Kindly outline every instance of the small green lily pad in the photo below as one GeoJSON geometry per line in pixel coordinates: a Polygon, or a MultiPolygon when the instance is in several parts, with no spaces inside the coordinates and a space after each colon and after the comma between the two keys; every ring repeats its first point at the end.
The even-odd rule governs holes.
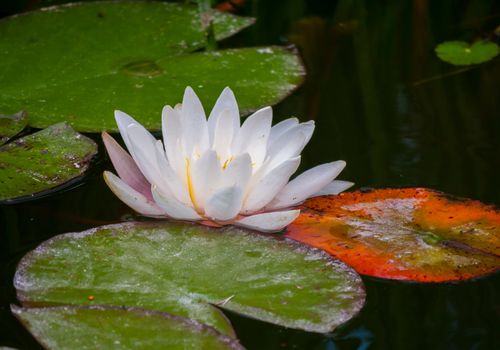
{"type": "Polygon", "coordinates": [[[7,142],[10,139],[22,131],[26,127],[28,120],[25,112],[19,112],[12,115],[0,115],[0,146],[7,142]]]}
{"type": "Polygon", "coordinates": [[[97,146],[94,141],[76,132],[67,123],[59,123],[43,130],[16,140],[0,147],[0,201],[9,201],[25,196],[30,196],[63,184],[79,176],[85,172],[91,159],[97,152],[97,146]]]}
{"type": "Polygon", "coordinates": [[[488,41],[477,41],[470,45],[469,43],[460,41],[450,41],[439,44],[435,49],[436,53],[440,59],[451,64],[460,66],[478,64],[489,61],[495,57],[500,53],[500,47],[495,43],[488,41]]]}
{"type": "Polygon", "coordinates": [[[87,231],[57,236],[47,241],[23,258],[18,267],[14,282],[19,300],[26,306],[78,304],[105,304],[133,306],[166,312],[194,319],[215,327],[228,335],[228,324],[211,305],[282,326],[316,332],[329,332],[358,313],[364,303],[365,295],[361,279],[351,268],[323,252],[292,241],[278,239],[235,228],[215,229],[198,225],[152,222],[148,223],[126,223],[100,227],[87,231]]]}
{"type": "Polygon", "coordinates": [[[105,306],[83,306],[78,307],[70,306],[27,309],[11,306],[13,313],[45,348],[54,350],[61,349],[203,349],[243,349],[236,340],[223,335],[212,328],[191,320],[164,313],[134,308],[128,308],[105,306]]]}
{"type": "MultiPolygon", "coordinates": [[[[118,130],[112,114],[115,109],[123,110],[132,115],[148,129],[159,130],[161,125],[161,110],[165,104],[175,105],[182,100],[182,94],[186,86],[192,86],[209,109],[225,86],[230,86],[236,94],[241,110],[246,113],[277,102],[285,97],[303,81],[304,69],[296,53],[272,47],[211,51],[206,53],[194,52],[204,47],[206,39],[197,6],[157,2],[118,2],[92,2],[57,6],[0,20],[0,75],[2,82],[0,89],[0,111],[8,114],[22,109],[29,113],[31,126],[42,128],[57,122],[66,121],[79,131],[94,132],[118,130]]],[[[254,19],[213,11],[215,36],[219,40],[232,35],[252,24],[254,19]]]]}

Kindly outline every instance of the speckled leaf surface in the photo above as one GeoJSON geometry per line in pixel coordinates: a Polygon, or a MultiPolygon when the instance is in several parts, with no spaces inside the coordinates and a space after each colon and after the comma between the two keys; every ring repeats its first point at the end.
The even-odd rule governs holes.
{"type": "MultiPolygon", "coordinates": [[[[56,7],[8,18],[0,22],[0,103],[0,111],[8,114],[22,109],[30,114],[30,126],[45,127],[59,121],[68,121],[76,130],[92,132],[106,130],[117,131],[112,111],[119,109],[127,112],[149,129],[160,129],[160,113],[165,104],[174,105],[182,101],[182,93],[187,85],[194,88],[204,103],[211,105],[226,85],[234,90],[242,111],[249,111],[280,101],[301,83],[304,75],[303,66],[295,53],[273,47],[246,49],[223,50],[207,53],[193,52],[204,47],[205,38],[197,6],[155,2],[90,2],[56,7]]],[[[214,12],[215,32],[218,39],[230,36],[253,23],[253,19],[239,17],[226,13],[214,12]]]]}
{"type": "Polygon", "coordinates": [[[97,146],[94,141],[76,132],[66,123],[59,123],[36,133],[20,138],[0,147],[0,201],[8,201],[20,197],[32,195],[42,191],[48,190],[56,186],[61,185],[83,174],[88,167],[90,161],[97,152],[97,146]]]}
{"type": "Polygon", "coordinates": [[[0,115],[0,146],[7,142],[10,139],[22,131],[26,126],[28,121],[26,113],[22,112],[19,112],[12,115],[0,115]]]}
{"type": "Polygon", "coordinates": [[[236,340],[223,335],[212,328],[191,320],[164,313],[134,308],[130,308],[103,306],[69,306],[26,309],[12,306],[13,313],[45,348],[54,350],[63,349],[196,349],[243,349],[236,340]]]}
{"type": "Polygon", "coordinates": [[[500,270],[500,212],[496,208],[471,200],[452,197],[440,192],[419,188],[406,189],[383,189],[366,192],[343,193],[337,196],[316,197],[304,203],[300,217],[287,228],[286,236],[322,249],[352,266],[361,274],[385,278],[426,282],[438,282],[468,279],[500,270]]]}
{"type": "Polygon", "coordinates": [[[18,267],[14,282],[19,300],[25,305],[86,304],[94,303],[135,306],[167,312],[195,319],[227,332],[226,326],[210,304],[254,318],[284,326],[315,332],[329,332],[358,313],[364,302],[365,296],[361,278],[350,268],[321,251],[297,243],[234,228],[216,229],[195,225],[158,222],[154,223],[127,223],[101,227],[88,231],[57,236],[43,244],[23,258],[18,267]]]}

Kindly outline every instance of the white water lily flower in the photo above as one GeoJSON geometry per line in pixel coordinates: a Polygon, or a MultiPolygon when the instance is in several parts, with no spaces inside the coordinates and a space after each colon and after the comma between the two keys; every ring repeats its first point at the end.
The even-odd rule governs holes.
{"type": "Polygon", "coordinates": [[[295,118],[286,119],[272,127],[272,110],[269,106],[259,110],[247,118],[241,126],[238,106],[233,93],[228,87],[223,90],[207,120],[201,102],[189,86],[185,91],[182,104],[175,107],[165,106],[162,113],[162,125],[163,141],[157,140],[140,124],[127,114],[116,110],[115,116],[120,132],[130,155],[107,133],[103,133],[103,139],[111,160],[119,176],[107,171],[103,174],[109,187],[124,203],[139,213],[151,217],[163,217],[200,222],[217,226],[231,224],[267,232],[281,230],[298,216],[300,211],[293,208],[309,197],[326,194],[337,194],[351,186],[350,182],[334,180],[346,165],[342,160],[317,166],[288,181],[299,165],[301,152],[310,139],[314,129],[314,121],[301,123],[295,118]]]}

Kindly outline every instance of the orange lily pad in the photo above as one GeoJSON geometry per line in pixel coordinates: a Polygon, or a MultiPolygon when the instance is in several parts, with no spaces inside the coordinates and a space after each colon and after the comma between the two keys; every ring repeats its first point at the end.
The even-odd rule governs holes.
{"type": "Polygon", "coordinates": [[[473,200],[454,197],[437,191],[420,188],[409,188],[405,189],[383,189],[360,192],[343,193],[336,196],[323,196],[310,199],[301,206],[301,216],[287,228],[286,236],[293,239],[322,249],[353,267],[360,274],[384,278],[425,282],[436,282],[465,280],[500,270],[500,212],[497,208],[473,200]]]}

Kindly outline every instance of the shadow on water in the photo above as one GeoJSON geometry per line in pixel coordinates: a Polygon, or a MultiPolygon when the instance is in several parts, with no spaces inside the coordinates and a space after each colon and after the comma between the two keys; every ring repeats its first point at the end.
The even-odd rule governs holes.
{"type": "MultiPolygon", "coordinates": [[[[303,157],[303,168],[338,159],[345,159],[349,164],[340,177],[354,181],[361,187],[423,186],[500,205],[500,88],[500,59],[470,68],[458,68],[439,61],[432,50],[439,42],[456,39],[470,41],[484,37],[500,24],[500,3],[495,0],[412,0],[268,1],[248,0],[236,9],[237,14],[257,16],[257,25],[230,39],[229,45],[295,44],[300,52],[308,71],[308,77],[303,87],[275,108],[276,120],[293,116],[316,120],[316,132],[303,157]]],[[[243,344],[250,349],[490,349],[498,347],[498,336],[500,273],[476,280],[453,284],[414,284],[365,278],[368,300],[360,315],[331,334],[323,335],[285,329],[235,315],[229,315],[243,344]]],[[[100,174],[102,170],[111,168],[109,162],[103,160],[79,187],[39,200],[0,207],[0,344],[23,349],[40,348],[10,314],[8,305],[16,302],[12,279],[16,264],[26,252],[55,234],[86,229],[98,225],[123,220],[132,212],[114,198],[105,186],[100,174]]],[[[6,1],[0,10],[2,15],[20,12],[43,1],[6,1]]],[[[59,1],[44,1],[53,5],[59,1]]]]}

